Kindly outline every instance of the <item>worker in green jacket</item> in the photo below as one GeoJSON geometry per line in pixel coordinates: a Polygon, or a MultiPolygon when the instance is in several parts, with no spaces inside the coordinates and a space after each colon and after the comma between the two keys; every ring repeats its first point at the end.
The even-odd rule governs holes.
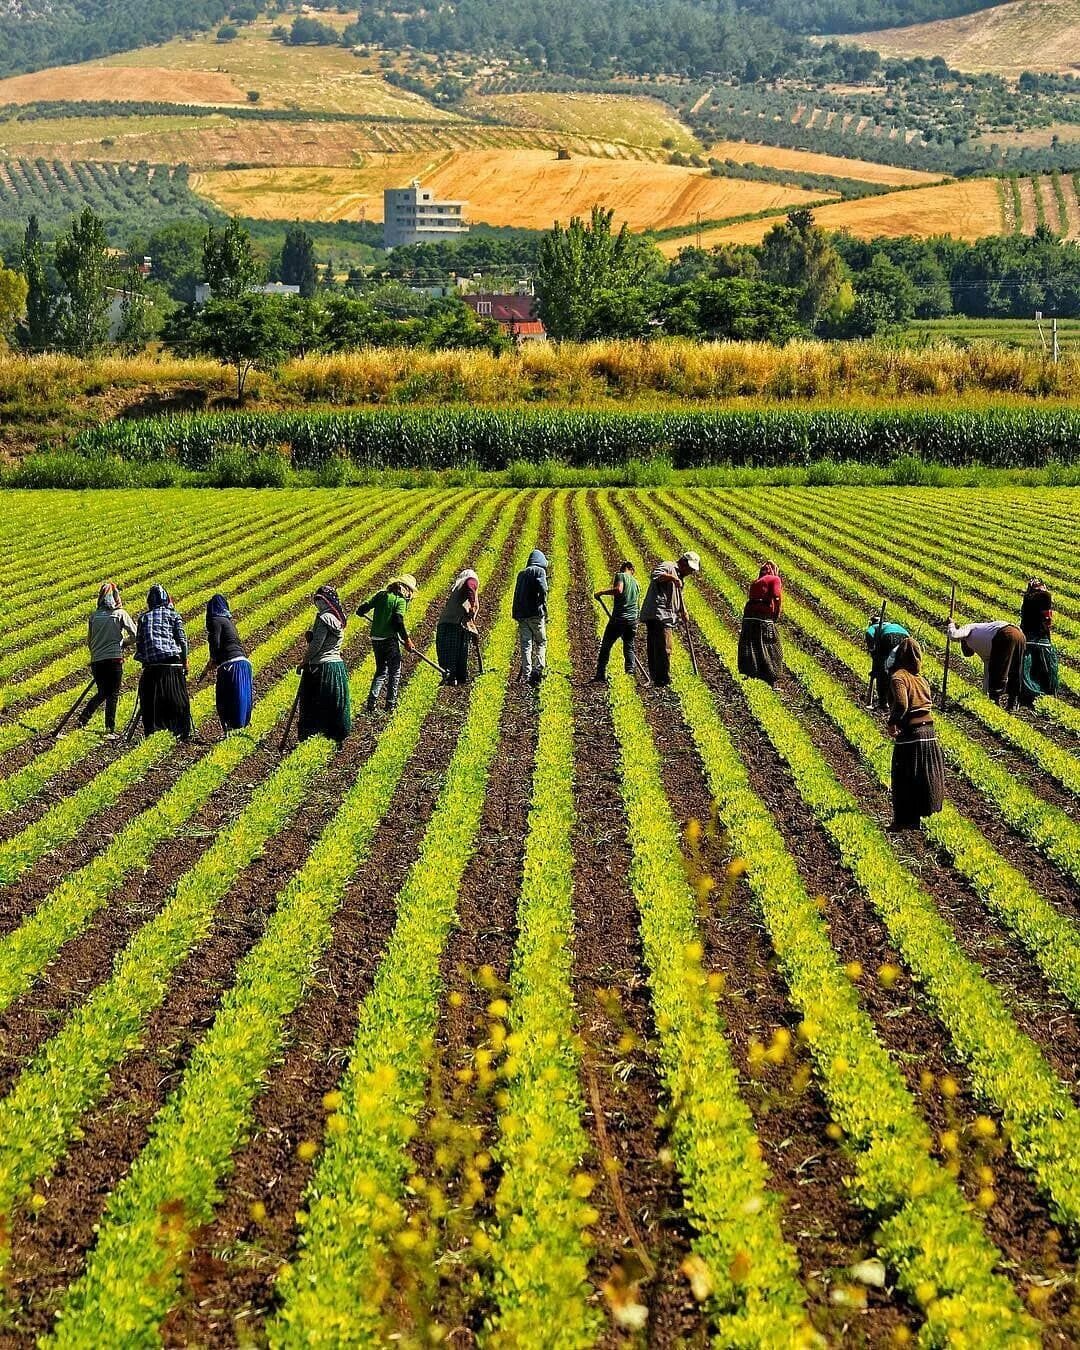
{"type": "Polygon", "coordinates": [[[401,676],[402,650],[413,651],[414,647],[406,627],[405,618],[409,602],[418,591],[415,576],[404,574],[390,580],[387,586],[361,605],[356,612],[359,617],[370,616],[372,649],[375,662],[375,673],[366,705],[368,714],[376,712],[378,701],[385,685],[387,712],[392,712],[397,702],[401,676]]]}

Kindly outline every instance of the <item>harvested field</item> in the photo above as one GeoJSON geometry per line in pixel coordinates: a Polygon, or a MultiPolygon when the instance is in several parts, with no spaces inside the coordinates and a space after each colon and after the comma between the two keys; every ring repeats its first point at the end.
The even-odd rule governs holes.
{"type": "Polygon", "coordinates": [[[357,219],[382,220],[382,190],[418,176],[442,198],[466,200],[468,218],[494,225],[549,228],[553,220],[588,213],[595,204],[614,206],[617,220],[626,220],[634,230],[690,223],[698,216],[711,220],[742,212],[799,205],[817,199],[814,194],[781,186],[711,177],[707,172],[662,164],[577,157],[559,161],[552,151],[521,149],[366,156],[363,166],[354,170],[318,169],[243,170],[207,173],[192,178],[192,187],[226,210],[260,218],[357,219]]]}
{"type": "MultiPolygon", "coordinates": [[[[897,489],[166,491],[147,515],[144,493],[6,493],[0,535],[8,619],[0,650],[0,1254],[5,1282],[4,1347],[150,1344],[311,1346],[333,1321],[340,1342],[548,1345],[556,1319],[567,1344],[616,1349],[634,1326],[655,1344],[868,1345],[940,1342],[977,1321],[987,1344],[1067,1349],[1080,1339],[1075,1274],[1080,1218],[1080,704],[1080,585],[1075,491],[897,489]],[[867,709],[863,624],[880,602],[923,643],[926,674],[940,702],[943,599],[956,581],[962,618],[1015,614],[1025,577],[1037,570],[1053,589],[1061,691],[1011,715],[985,697],[976,665],[954,652],[947,707],[934,720],[947,765],[947,807],[914,831],[889,832],[889,742],[881,709],[867,709]],[[168,583],[189,629],[192,673],[203,667],[202,609],[214,591],[228,594],[253,666],[257,702],[247,734],[220,737],[212,688],[193,683],[194,741],[180,746],[168,732],[104,742],[94,727],[45,738],[81,685],[87,600],[102,575],[116,575],[133,610],[149,577],[168,583]],[[355,722],[343,744],[284,736],[316,583],[336,583],[348,612],[396,572],[419,578],[407,619],[416,648],[434,657],[434,627],[453,576],[468,563],[479,573],[481,673],[456,688],[408,656],[396,707],[363,710],[373,666],[366,625],[350,617],[343,637],[355,722]],[[592,680],[603,617],[590,595],[628,558],[639,574],[690,546],[700,553],[666,689],[624,674],[618,648],[606,683],[592,680]],[[767,555],[784,576],[784,670],[776,688],[738,675],[736,640],[746,588],[767,555]],[[549,554],[547,676],[535,688],[520,682],[510,599],[517,571],[534,545],[549,554]]],[[[119,717],[134,709],[129,674],[119,717]]]]}
{"type": "MultiPolygon", "coordinates": [[[[997,183],[990,179],[971,179],[937,186],[915,189],[828,205],[815,210],[815,221],[828,230],[847,230],[862,238],[911,235],[923,237],[948,234],[970,240],[1001,233],[1004,227],[997,183]]],[[[703,232],[702,247],[726,243],[758,243],[775,221],[768,218],[742,221],[703,232]]],[[[661,247],[670,257],[689,242],[689,237],[663,240],[661,247]]],[[[1032,196],[1030,229],[1034,228],[1034,208],[1032,196]]],[[[1028,212],[1025,206],[1024,228],[1028,229],[1028,212]]]]}
{"type": "Polygon", "coordinates": [[[848,35],[841,40],[868,47],[886,56],[944,58],[950,67],[966,71],[986,71],[1014,77],[1026,70],[1080,73],[1080,0],[1013,0],[1009,3],[981,9],[951,19],[848,35]]]}
{"type": "Polygon", "coordinates": [[[908,186],[940,182],[940,175],[857,159],[731,140],[714,144],[707,151],[708,156],[721,160],[730,159],[740,163],[751,163],[774,168],[827,175],[895,186],[908,186]]]}

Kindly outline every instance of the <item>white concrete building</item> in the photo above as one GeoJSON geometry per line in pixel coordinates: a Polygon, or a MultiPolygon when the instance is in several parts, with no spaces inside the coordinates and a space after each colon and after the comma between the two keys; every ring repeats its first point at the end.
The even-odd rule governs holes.
{"type": "Polygon", "coordinates": [[[384,190],[384,247],[390,248],[424,242],[439,242],[467,234],[469,229],[463,210],[466,203],[462,201],[437,201],[430,189],[423,188],[418,180],[413,180],[409,187],[384,190]]]}

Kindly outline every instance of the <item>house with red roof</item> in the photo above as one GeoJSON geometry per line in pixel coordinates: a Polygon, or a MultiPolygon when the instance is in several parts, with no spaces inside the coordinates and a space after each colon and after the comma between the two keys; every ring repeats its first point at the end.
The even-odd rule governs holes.
{"type": "Polygon", "coordinates": [[[513,294],[480,293],[463,293],[461,298],[479,317],[494,319],[510,337],[519,343],[546,339],[546,331],[537,311],[535,296],[527,293],[513,294]]]}

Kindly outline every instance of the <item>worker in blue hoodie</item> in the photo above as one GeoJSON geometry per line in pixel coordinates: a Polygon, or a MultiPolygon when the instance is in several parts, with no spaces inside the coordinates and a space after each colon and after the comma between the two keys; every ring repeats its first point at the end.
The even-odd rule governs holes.
{"type": "Polygon", "coordinates": [[[548,560],[542,551],[536,549],[530,554],[526,567],[519,572],[516,581],[511,616],[517,621],[521,654],[521,679],[535,687],[540,685],[545,673],[546,649],[546,604],[548,592],[548,560]]]}

